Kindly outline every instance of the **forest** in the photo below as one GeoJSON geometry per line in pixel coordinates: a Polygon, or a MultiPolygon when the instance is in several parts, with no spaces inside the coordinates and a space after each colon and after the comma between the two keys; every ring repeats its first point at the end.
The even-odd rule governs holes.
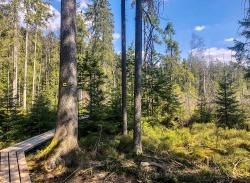
{"type": "MultiPolygon", "coordinates": [[[[250,9],[250,1],[246,0],[234,1],[242,6],[240,19],[233,23],[238,30],[237,37],[232,40],[232,45],[226,48],[231,54],[231,59],[219,58],[212,54],[213,49],[206,46],[205,39],[197,32],[189,33],[190,41],[187,56],[183,57],[181,44],[177,41],[178,31],[176,22],[162,15],[171,0],[79,0],[59,0],[59,11],[52,6],[55,0],[0,0],[0,150],[4,149],[43,133],[55,129],[54,137],[25,154],[31,182],[55,183],[72,182],[150,183],[181,182],[197,183],[202,182],[250,183],[250,9]],[[118,52],[114,42],[114,33],[117,26],[121,34],[118,52]],[[53,21],[56,17],[61,19],[58,31],[52,28],[58,26],[53,21]],[[120,8],[114,15],[113,4],[120,8]],[[129,10],[134,12],[131,20],[129,10]],[[115,22],[117,16],[119,16],[119,22],[115,22]],[[133,39],[127,39],[132,34],[133,39]]],[[[3,169],[0,151],[0,183],[3,169]]],[[[198,26],[196,31],[201,31],[206,27],[198,26]]],[[[20,178],[19,182],[26,182],[20,178]]]]}

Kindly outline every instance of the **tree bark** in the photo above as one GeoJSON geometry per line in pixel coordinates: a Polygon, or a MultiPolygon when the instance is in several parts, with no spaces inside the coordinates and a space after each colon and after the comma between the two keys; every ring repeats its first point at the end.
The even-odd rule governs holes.
{"type": "Polygon", "coordinates": [[[126,12],[125,14],[126,8],[126,0],[122,0],[121,3],[121,22],[122,42],[122,111],[123,129],[123,135],[127,135],[127,95],[126,78],[126,12]]]}
{"type": "Polygon", "coordinates": [[[9,72],[10,69],[8,65],[7,78],[7,112],[9,112],[10,108],[10,70],[9,72]]]}
{"type": "Polygon", "coordinates": [[[134,123],[134,150],[137,155],[142,154],[142,150],[141,133],[141,79],[142,59],[142,0],[136,0],[136,16],[135,35],[135,86],[134,90],[135,104],[134,123]]]}
{"type": "Polygon", "coordinates": [[[18,63],[17,65],[18,59],[18,39],[17,41],[18,37],[18,19],[17,10],[17,6],[15,3],[14,12],[14,33],[13,56],[13,101],[15,106],[17,103],[17,88],[18,86],[17,87],[18,77],[18,63]]]}
{"type": "Polygon", "coordinates": [[[23,108],[25,112],[27,108],[27,100],[26,102],[27,98],[26,100],[27,96],[27,70],[28,54],[28,47],[29,31],[29,27],[27,23],[26,28],[25,44],[25,56],[24,71],[24,80],[23,95],[23,108]]]}
{"type": "Polygon", "coordinates": [[[40,62],[40,66],[38,80],[37,91],[38,95],[40,95],[40,91],[41,81],[42,67],[41,63],[42,65],[42,59],[40,62]]]}
{"type": "Polygon", "coordinates": [[[61,0],[61,38],[60,49],[61,47],[60,56],[60,69],[58,107],[57,112],[57,121],[56,132],[54,138],[52,142],[57,144],[55,151],[55,155],[51,159],[51,168],[53,168],[62,162],[67,166],[71,166],[77,163],[76,158],[76,153],[78,149],[78,116],[77,93],[77,74],[76,51],[76,4],[75,0],[61,0]]]}
{"type": "Polygon", "coordinates": [[[20,107],[21,103],[21,87],[20,78],[18,81],[18,104],[20,107]]]}
{"type": "Polygon", "coordinates": [[[34,104],[35,98],[35,88],[36,74],[36,62],[37,48],[37,29],[36,27],[35,34],[35,43],[34,54],[33,69],[33,74],[32,89],[32,105],[34,104]]]}

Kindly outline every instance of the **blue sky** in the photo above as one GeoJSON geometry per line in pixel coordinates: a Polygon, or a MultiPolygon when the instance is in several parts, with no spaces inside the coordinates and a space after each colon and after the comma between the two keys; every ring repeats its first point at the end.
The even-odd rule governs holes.
{"type": "MultiPolygon", "coordinates": [[[[233,38],[237,38],[239,33],[239,28],[238,21],[244,17],[244,4],[245,0],[165,0],[166,2],[161,15],[164,19],[161,20],[161,26],[164,27],[168,21],[173,21],[176,32],[175,38],[179,43],[182,57],[187,57],[190,48],[191,34],[195,33],[204,39],[206,48],[212,48],[215,55],[219,53],[225,55],[231,53],[226,48],[232,45],[233,38]]],[[[120,0],[110,0],[112,11],[114,15],[115,29],[114,31],[115,35],[114,47],[116,52],[120,52],[120,18],[120,0]]],[[[127,0],[127,6],[126,10],[127,16],[127,38],[129,44],[134,41],[134,26],[135,10],[131,6],[131,0],[127,0]]],[[[60,0],[52,0],[52,6],[60,12],[60,0]]],[[[82,6],[86,8],[86,4],[87,0],[79,0],[82,6]]],[[[163,48],[158,47],[159,51],[163,52],[163,48]]]]}

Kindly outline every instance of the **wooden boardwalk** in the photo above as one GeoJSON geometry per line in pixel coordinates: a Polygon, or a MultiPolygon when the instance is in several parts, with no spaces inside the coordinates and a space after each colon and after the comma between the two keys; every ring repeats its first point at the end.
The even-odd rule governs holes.
{"type": "Polygon", "coordinates": [[[52,130],[47,132],[40,135],[36,136],[7,148],[0,151],[0,183],[29,183],[31,182],[25,157],[24,153],[34,148],[51,139],[54,135],[55,130],[52,130]]]}
{"type": "MultiPolygon", "coordinates": [[[[55,131],[54,129],[52,130],[47,132],[40,135],[38,135],[27,140],[23,141],[5,149],[0,150],[0,183],[31,183],[31,182],[27,165],[24,153],[36,147],[49,140],[54,136],[55,131]]],[[[82,115],[84,116],[79,116],[79,120],[83,120],[89,118],[89,115],[82,115]]]]}

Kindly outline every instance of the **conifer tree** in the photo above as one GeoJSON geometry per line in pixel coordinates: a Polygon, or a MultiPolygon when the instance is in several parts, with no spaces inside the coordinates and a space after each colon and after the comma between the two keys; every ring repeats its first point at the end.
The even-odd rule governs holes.
{"type": "Polygon", "coordinates": [[[135,110],[134,117],[134,148],[135,154],[142,154],[142,150],[141,131],[141,79],[142,59],[142,1],[140,0],[136,0],[136,16],[135,35],[135,76],[134,95],[134,100],[135,105],[134,106],[135,110]]]}
{"type": "Polygon", "coordinates": [[[121,0],[121,23],[122,41],[122,111],[123,129],[123,135],[127,135],[127,98],[126,73],[126,12],[125,14],[126,8],[126,0],[121,0]]]}
{"type": "Polygon", "coordinates": [[[19,5],[17,1],[15,0],[12,2],[13,10],[13,30],[14,28],[13,33],[14,31],[13,36],[13,86],[12,88],[13,92],[12,97],[13,95],[13,102],[15,106],[17,103],[17,91],[18,73],[18,55],[19,37],[19,26],[18,13],[19,5]]]}
{"type": "Polygon", "coordinates": [[[249,76],[250,74],[249,67],[250,69],[250,50],[249,48],[250,44],[249,40],[250,36],[250,30],[249,32],[250,24],[250,0],[248,0],[246,3],[248,7],[246,9],[245,17],[240,21],[239,22],[241,30],[240,34],[241,38],[239,39],[235,39],[234,42],[234,46],[229,48],[236,52],[234,56],[238,62],[238,64],[245,66],[247,63],[246,76],[248,78],[250,78],[249,76]]]}
{"type": "Polygon", "coordinates": [[[92,4],[90,5],[86,14],[86,19],[92,22],[91,26],[89,31],[91,36],[90,38],[86,56],[85,66],[87,66],[86,71],[88,72],[89,80],[89,87],[88,91],[90,96],[90,101],[89,106],[90,112],[90,116],[96,118],[95,114],[101,115],[102,104],[105,98],[105,103],[109,103],[112,99],[111,94],[116,88],[115,80],[115,69],[116,63],[114,63],[114,54],[112,40],[113,42],[113,31],[114,27],[113,22],[113,15],[111,12],[110,3],[106,0],[92,0],[92,4]]]}
{"type": "Polygon", "coordinates": [[[215,102],[217,104],[217,108],[216,113],[218,122],[218,126],[226,128],[242,128],[245,118],[243,111],[239,109],[239,103],[236,98],[234,88],[233,90],[232,81],[227,74],[225,74],[222,79],[219,83],[219,88],[217,94],[217,96],[215,102]]]}
{"type": "Polygon", "coordinates": [[[77,93],[77,75],[76,52],[76,4],[75,0],[62,0],[61,5],[62,5],[61,14],[62,19],[61,24],[60,64],[59,91],[57,117],[57,121],[56,132],[52,142],[51,146],[55,148],[55,154],[51,157],[50,162],[48,168],[54,169],[61,161],[57,160],[62,160],[65,165],[68,166],[77,164],[76,156],[76,152],[78,149],[78,116],[77,93]],[[56,147],[54,146],[56,143],[56,147]]]}

